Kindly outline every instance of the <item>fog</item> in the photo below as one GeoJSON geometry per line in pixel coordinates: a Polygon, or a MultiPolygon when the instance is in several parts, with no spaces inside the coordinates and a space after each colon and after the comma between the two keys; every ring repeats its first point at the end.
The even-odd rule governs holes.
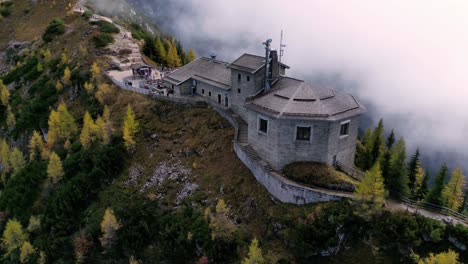
{"type": "MultiPolygon", "coordinates": [[[[218,58],[229,61],[244,52],[263,53],[261,42],[268,38],[273,38],[273,48],[278,48],[280,31],[284,29],[285,55],[282,60],[291,66],[290,75],[312,81],[326,82],[356,95],[369,109],[368,115],[374,124],[382,116],[387,129],[393,128],[406,139],[410,153],[418,146],[425,155],[424,166],[433,168],[445,160],[451,167],[460,166],[468,170],[468,16],[468,2],[461,0],[432,1],[424,0],[405,1],[401,0],[388,1],[356,0],[339,1],[331,0],[293,0],[289,1],[273,0],[171,0],[130,0],[139,6],[166,31],[180,39],[185,47],[194,47],[199,55],[207,55],[212,52],[218,53],[218,58]]],[[[105,0],[96,0],[105,6],[109,7],[105,0]]]]}

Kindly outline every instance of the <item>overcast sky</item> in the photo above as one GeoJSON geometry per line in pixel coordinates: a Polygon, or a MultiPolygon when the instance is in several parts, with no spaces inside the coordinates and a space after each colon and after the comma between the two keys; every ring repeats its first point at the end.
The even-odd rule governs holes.
{"type": "Polygon", "coordinates": [[[292,67],[290,74],[313,81],[318,75],[333,77],[339,76],[341,86],[356,94],[361,101],[371,104],[370,115],[375,119],[383,117],[386,122],[406,137],[409,147],[421,146],[423,152],[437,154],[439,158],[446,159],[453,166],[468,167],[468,1],[462,0],[433,1],[429,0],[394,0],[390,1],[358,0],[337,1],[333,0],[190,0],[133,0],[153,6],[153,17],[166,29],[177,36],[186,47],[194,46],[203,56],[215,51],[220,59],[230,60],[245,51],[263,53],[261,42],[268,38],[273,38],[273,48],[278,47],[280,30],[284,29],[284,41],[287,45],[284,61],[292,67]]]}

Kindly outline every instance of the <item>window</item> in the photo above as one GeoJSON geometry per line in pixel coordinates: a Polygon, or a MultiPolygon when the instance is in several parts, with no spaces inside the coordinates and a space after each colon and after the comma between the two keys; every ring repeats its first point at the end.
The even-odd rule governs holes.
{"type": "Polygon", "coordinates": [[[242,81],[241,80],[241,74],[238,74],[238,82],[242,81]]]}
{"type": "Polygon", "coordinates": [[[172,89],[174,89],[174,84],[172,84],[172,89]]]}
{"type": "Polygon", "coordinates": [[[211,91],[209,91],[209,95],[211,98],[211,91]]]}
{"type": "Polygon", "coordinates": [[[311,127],[301,127],[299,126],[297,127],[296,140],[306,141],[310,141],[311,135],[311,127]]]}
{"type": "Polygon", "coordinates": [[[247,76],[247,80],[249,83],[250,80],[250,76],[247,76]]]}
{"type": "Polygon", "coordinates": [[[349,120],[341,123],[340,133],[340,137],[344,137],[349,135],[349,126],[350,122],[349,120]]]}
{"type": "Polygon", "coordinates": [[[206,93],[205,92],[204,88],[203,90],[202,88],[202,94],[206,93]]]}
{"type": "Polygon", "coordinates": [[[268,121],[262,118],[259,118],[259,131],[265,133],[267,133],[268,129],[268,121]]]}
{"type": "Polygon", "coordinates": [[[241,93],[241,89],[239,87],[238,89],[238,93],[241,93]]]}

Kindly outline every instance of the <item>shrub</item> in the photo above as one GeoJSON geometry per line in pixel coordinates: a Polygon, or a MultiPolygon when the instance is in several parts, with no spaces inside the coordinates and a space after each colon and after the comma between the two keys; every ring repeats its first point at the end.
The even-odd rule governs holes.
{"type": "Polygon", "coordinates": [[[90,19],[92,16],[93,15],[92,11],[88,10],[87,10],[83,13],[83,17],[87,18],[85,19],[90,19]]]}
{"type": "Polygon", "coordinates": [[[1,9],[0,11],[0,15],[4,17],[7,17],[11,15],[11,11],[8,9],[1,9]]]}
{"type": "Polygon", "coordinates": [[[42,37],[45,42],[49,42],[52,41],[55,36],[61,35],[65,33],[65,26],[64,21],[58,18],[55,18],[50,22],[43,35],[42,36],[42,37]]]}
{"type": "Polygon", "coordinates": [[[93,37],[93,39],[92,39],[94,43],[97,48],[102,48],[106,46],[114,41],[113,37],[107,33],[101,33],[93,37]]]}
{"type": "Polygon", "coordinates": [[[101,21],[97,22],[97,24],[99,26],[99,30],[103,33],[119,33],[120,31],[120,29],[118,27],[111,23],[106,21],[101,21]]]}

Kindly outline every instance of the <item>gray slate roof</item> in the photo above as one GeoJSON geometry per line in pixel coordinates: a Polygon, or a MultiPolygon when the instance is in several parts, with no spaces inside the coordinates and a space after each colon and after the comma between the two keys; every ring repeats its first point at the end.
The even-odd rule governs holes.
{"type": "Polygon", "coordinates": [[[186,81],[191,78],[202,81],[220,88],[227,90],[229,90],[231,85],[231,72],[229,68],[227,68],[227,63],[222,61],[214,60],[204,57],[202,57],[178,69],[164,78],[171,83],[178,85],[186,81]]]}
{"type": "Polygon", "coordinates": [[[246,102],[246,107],[253,110],[278,118],[316,119],[321,120],[338,120],[362,113],[366,110],[352,95],[340,92],[317,85],[312,85],[296,79],[286,77],[278,80],[273,86],[270,91],[259,95],[246,102]]]}
{"type": "Polygon", "coordinates": [[[229,67],[235,69],[248,72],[253,73],[257,71],[263,67],[265,63],[265,57],[263,57],[255,55],[245,53],[237,59],[230,64],[229,63],[229,67]]]}

